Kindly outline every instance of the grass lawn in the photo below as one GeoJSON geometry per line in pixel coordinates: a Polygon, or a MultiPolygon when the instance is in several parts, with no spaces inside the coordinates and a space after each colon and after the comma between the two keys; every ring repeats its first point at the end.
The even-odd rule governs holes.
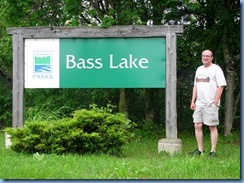
{"type": "Polygon", "coordinates": [[[124,156],[120,157],[116,157],[107,155],[81,155],[73,154],[60,156],[51,154],[38,155],[34,154],[30,155],[15,152],[5,148],[5,142],[4,133],[0,132],[0,167],[1,165],[0,176],[1,179],[240,179],[240,142],[239,135],[235,134],[230,137],[224,137],[220,135],[217,149],[218,156],[214,158],[209,158],[210,143],[209,132],[205,133],[204,141],[206,153],[202,156],[190,156],[187,152],[194,150],[196,146],[194,135],[179,134],[179,138],[182,142],[183,153],[171,156],[166,153],[157,153],[158,140],[165,137],[164,135],[156,134],[145,137],[140,136],[136,136],[129,144],[124,147],[124,156]]]}

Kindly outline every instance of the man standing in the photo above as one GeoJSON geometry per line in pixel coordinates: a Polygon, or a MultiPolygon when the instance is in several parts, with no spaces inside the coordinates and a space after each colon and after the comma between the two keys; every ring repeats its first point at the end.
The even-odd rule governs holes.
{"type": "Polygon", "coordinates": [[[217,125],[219,125],[218,110],[219,112],[220,99],[223,92],[224,88],[227,84],[222,70],[219,66],[213,63],[213,52],[210,50],[204,50],[202,53],[202,61],[203,65],[198,67],[196,71],[193,90],[192,95],[191,105],[191,109],[194,110],[193,116],[193,120],[195,129],[195,135],[198,147],[195,151],[190,154],[200,155],[204,153],[203,140],[203,133],[202,129],[203,125],[209,126],[210,131],[211,143],[211,147],[210,156],[216,156],[216,148],[218,137],[218,132],[217,125]]]}

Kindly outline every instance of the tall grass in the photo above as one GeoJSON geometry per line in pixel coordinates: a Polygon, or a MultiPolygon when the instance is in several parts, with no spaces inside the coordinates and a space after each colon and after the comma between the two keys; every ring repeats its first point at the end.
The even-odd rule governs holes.
{"type": "MultiPolygon", "coordinates": [[[[218,145],[218,156],[215,158],[210,158],[206,152],[205,155],[196,157],[188,155],[188,152],[194,150],[196,146],[195,140],[193,135],[178,134],[183,143],[183,153],[172,156],[166,153],[157,153],[158,140],[165,136],[161,134],[153,134],[145,136],[137,135],[129,144],[124,147],[124,156],[116,157],[103,154],[99,155],[79,155],[75,154],[61,155],[46,154],[40,155],[36,153],[32,155],[17,153],[5,148],[4,139],[4,134],[0,132],[0,164],[1,168],[0,175],[0,179],[240,179],[240,143],[239,135],[235,134],[227,139],[220,135],[218,145]]],[[[205,145],[207,153],[210,147],[209,137],[205,135],[205,145]]]]}

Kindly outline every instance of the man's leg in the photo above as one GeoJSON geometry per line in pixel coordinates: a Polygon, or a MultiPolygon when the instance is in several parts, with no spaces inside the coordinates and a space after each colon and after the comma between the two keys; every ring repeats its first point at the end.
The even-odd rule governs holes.
{"type": "Polygon", "coordinates": [[[216,152],[216,149],[218,137],[218,131],[217,126],[209,126],[210,131],[211,143],[211,152],[216,152]]]}
{"type": "Polygon", "coordinates": [[[202,151],[204,150],[203,143],[203,133],[202,128],[203,124],[201,121],[200,123],[196,123],[194,124],[195,130],[195,135],[197,142],[198,148],[201,152],[202,151]]]}

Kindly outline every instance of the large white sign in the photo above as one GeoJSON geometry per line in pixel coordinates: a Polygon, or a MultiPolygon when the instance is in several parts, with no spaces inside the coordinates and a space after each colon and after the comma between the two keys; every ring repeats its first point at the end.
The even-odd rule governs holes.
{"type": "Polygon", "coordinates": [[[165,87],[165,64],[166,60],[165,47],[165,38],[120,38],[86,39],[66,39],[25,39],[25,88],[160,88],[165,87]]]}

